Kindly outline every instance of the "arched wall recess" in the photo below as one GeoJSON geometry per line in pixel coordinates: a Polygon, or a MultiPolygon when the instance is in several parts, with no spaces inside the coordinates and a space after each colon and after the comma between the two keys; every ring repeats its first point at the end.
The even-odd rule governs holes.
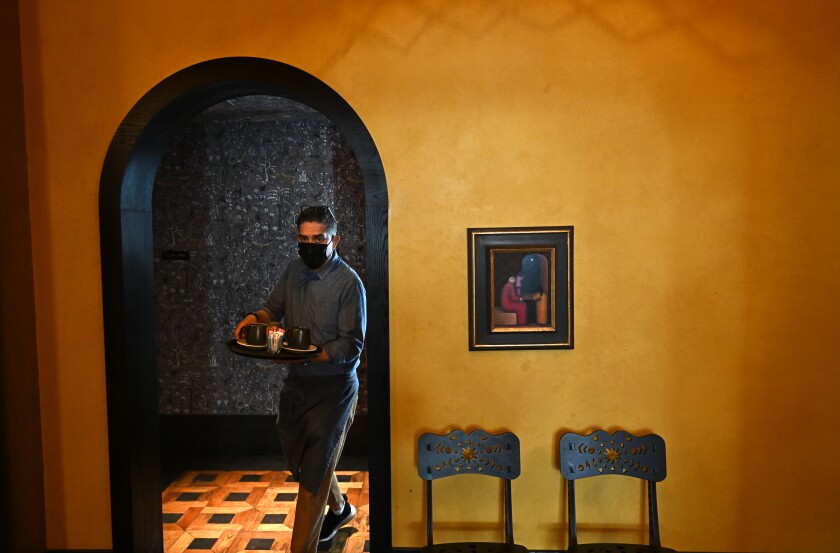
{"type": "Polygon", "coordinates": [[[158,399],[155,348],[152,194],[157,167],[173,133],[194,115],[226,99],[254,95],[281,96],[306,104],[329,118],[347,139],[359,163],[364,178],[368,306],[368,408],[371,419],[369,442],[371,551],[391,550],[390,433],[387,229],[387,189],[382,163],[371,136],[353,109],[330,87],[302,70],[268,59],[236,57],[201,62],[169,76],[142,97],[123,120],[111,143],[105,159],[100,184],[100,224],[103,290],[113,546],[116,552],[162,552],[158,399]]]}

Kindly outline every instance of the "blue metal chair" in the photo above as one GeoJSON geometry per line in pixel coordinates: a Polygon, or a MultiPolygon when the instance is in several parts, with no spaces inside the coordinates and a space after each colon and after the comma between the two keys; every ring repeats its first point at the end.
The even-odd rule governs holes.
{"type": "Polygon", "coordinates": [[[624,431],[618,431],[612,434],[602,430],[586,435],[567,433],[560,438],[560,463],[562,474],[567,482],[569,534],[569,553],[629,553],[674,552],[674,550],[662,547],[660,541],[656,484],[666,478],[665,442],[659,435],[651,434],[638,437],[624,431]],[[649,545],[600,543],[577,544],[575,496],[575,480],[603,475],[614,475],[639,478],[647,481],[649,545]]]}
{"type": "Polygon", "coordinates": [[[511,480],[520,475],[520,460],[519,441],[516,435],[509,432],[493,435],[479,429],[468,434],[460,430],[441,435],[425,433],[418,440],[418,474],[426,483],[427,545],[420,550],[425,553],[528,553],[527,548],[514,544],[511,502],[511,480]],[[432,483],[435,479],[466,474],[481,475],[500,478],[504,481],[505,509],[505,541],[497,543],[481,542],[466,542],[433,544],[433,506],[432,483]]]}

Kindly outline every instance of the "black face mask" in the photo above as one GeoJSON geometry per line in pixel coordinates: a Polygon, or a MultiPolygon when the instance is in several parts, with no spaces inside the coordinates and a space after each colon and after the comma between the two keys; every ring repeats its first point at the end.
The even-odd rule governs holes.
{"type": "Polygon", "coordinates": [[[326,262],[327,258],[326,252],[327,250],[328,244],[307,243],[299,243],[298,244],[300,256],[308,268],[312,270],[315,270],[319,268],[326,262]]]}

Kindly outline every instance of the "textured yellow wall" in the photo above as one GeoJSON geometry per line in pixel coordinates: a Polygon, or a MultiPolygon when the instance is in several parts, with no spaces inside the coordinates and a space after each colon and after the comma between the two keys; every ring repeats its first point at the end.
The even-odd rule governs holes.
{"type": "MultiPolygon", "coordinates": [[[[840,538],[837,457],[838,321],[840,129],[840,58],[832,35],[840,20],[836,2],[621,0],[451,2],[444,0],[331,2],[107,1],[22,2],[21,12],[35,281],[38,324],[49,548],[102,548],[110,545],[97,193],[102,160],[118,123],[142,94],[170,74],[205,59],[245,55],[276,59],[311,73],[342,94],[367,125],[383,158],[390,194],[391,381],[394,545],[422,544],[422,489],[414,463],[416,437],[423,431],[462,425],[514,430],[523,442],[523,476],[513,485],[517,539],[536,550],[565,547],[556,445],[561,430],[617,425],[663,434],[669,446],[669,478],[660,486],[663,540],[679,550],[832,551],[840,538]],[[575,351],[469,352],[467,348],[466,227],[575,225],[575,351]]],[[[644,516],[639,483],[620,486],[628,498],[615,499],[597,481],[582,498],[583,539],[638,539],[644,516]],[[606,504],[619,520],[614,526],[600,510],[606,504]]],[[[467,506],[458,498],[441,505],[441,538],[496,536],[485,524],[455,532],[467,506]]],[[[474,486],[455,482],[453,492],[474,486]]]]}

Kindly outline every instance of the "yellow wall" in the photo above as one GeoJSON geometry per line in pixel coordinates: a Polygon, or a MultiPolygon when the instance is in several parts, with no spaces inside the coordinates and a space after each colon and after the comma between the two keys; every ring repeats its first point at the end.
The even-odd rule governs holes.
{"type": "MultiPolygon", "coordinates": [[[[556,445],[560,430],[617,425],[660,433],[668,442],[669,478],[660,486],[663,541],[681,550],[834,551],[840,538],[837,461],[838,324],[840,129],[840,60],[833,36],[840,19],[840,4],[830,1],[464,1],[447,0],[322,2],[187,0],[176,2],[142,0],[67,2],[20,2],[30,187],[47,503],[49,548],[105,548],[110,544],[104,368],[99,261],[98,185],[104,154],[121,119],[144,92],[169,75],[202,60],[239,55],[273,58],[314,74],[345,98],[369,128],[384,162],[390,197],[391,382],[394,545],[422,544],[422,490],[414,462],[416,436],[423,430],[475,424],[516,431],[524,445],[523,476],[513,485],[517,539],[534,549],[565,547],[556,445]],[[575,225],[575,351],[469,352],[467,346],[466,227],[575,225]]],[[[584,538],[637,539],[643,517],[640,485],[623,486],[630,499],[615,500],[597,482],[583,500],[584,538]],[[611,504],[621,524],[609,527],[596,508],[611,504]]],[[[463,503],[456,499],[441,512],[453,523],[462,519],[463,503]]]]}

